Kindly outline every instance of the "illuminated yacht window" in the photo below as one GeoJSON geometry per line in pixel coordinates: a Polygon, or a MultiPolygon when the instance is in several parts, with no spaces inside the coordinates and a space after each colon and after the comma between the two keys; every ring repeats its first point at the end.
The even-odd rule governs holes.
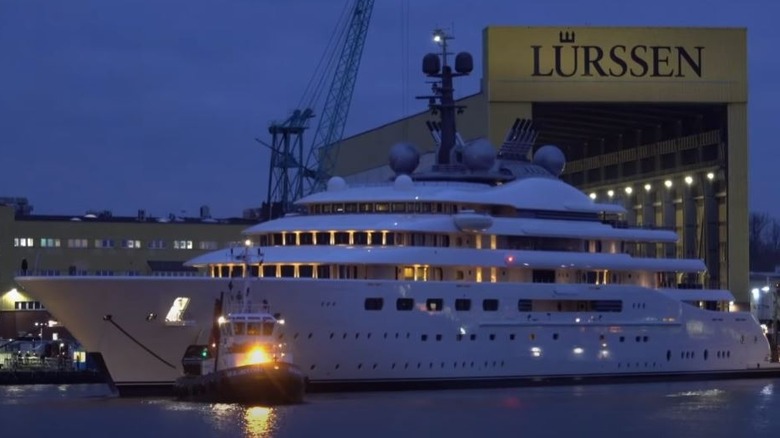
{"type": "Polygon", "coordinates": [[[165,323],[168,325],[175,325],[179,326],[190,325],[195,322],[186,319],[186,311],[190,301],[190,298],[186,297],[176,297],[174,300],[165,318],[165,323]]]}

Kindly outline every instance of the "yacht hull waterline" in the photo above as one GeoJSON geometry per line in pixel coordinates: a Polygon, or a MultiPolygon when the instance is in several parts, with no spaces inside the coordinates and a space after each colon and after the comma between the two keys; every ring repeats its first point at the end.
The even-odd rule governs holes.
{"type": "MultiPolygon", "coordinates": [[[[312,390],[369,387],[497,386],[576,379],[706,378],[763,376],[780,369],[769,361],[769,342],[752,314],[740,312],[713,312],[693,307],[654,289],[624,285],[591,286],[554,284],[419,282],[258,278],[250,281],[255,300],[265,300],[285,322],[280,332],[280,339],[289,345],[312,390]],[[518,312],[517,300],[552,298],[562,295],[596,299],[624,299],[623,312],[518,312]],[[459,312],[448,306],[460,297],[498,299],[502,306],[496,311],[459,312]],[[417,307],[431,297],[442,298],[446,307],[434,312],[419,308],[404,313],[396,309],[395,302],[399,298],[413,298],[417,307]],[[363,308],[366,297],[382,298],[386,304],[382,310],[372,311],[363,308]]],[[[120,388],[173,385],[182,372],[179,360],[187,345],[207,342],[210,333],[214,300],[233,286],[228,278],[103,277],[61,278],[43,277],[21,277],[16,280],[37,299],[80,340],[87,351],[101,353],[114,383],[120,388]],[[174,325],[163,320],[173,300],[183,296],[190,297],[186,322],[174,325]]]]}

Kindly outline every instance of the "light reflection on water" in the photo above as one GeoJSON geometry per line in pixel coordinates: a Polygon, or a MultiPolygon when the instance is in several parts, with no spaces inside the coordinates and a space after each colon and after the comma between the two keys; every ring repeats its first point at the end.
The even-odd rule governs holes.
{"type": "Polygon", "coordinates": [[[90,437],[184,436],[188,438],[234,436],[257,437],[288,437],[334,435],[381,437],[445,436],[449,437],[514,436],[630,436],[634,437],[685,436],[730,437],[741,436],[760,437],[780,432],[780,398],[776,394],[774,380],[743,380],[735,381],[547,387],[486,390],[325,394],[308,394],[306,404],[292,406],[266,407],[185,402],[162,398],[121,399],[113,396],[100,385],[50,386],[0,386],[0,422],[7,428],[25,430],[29,436],[59,435],[90,437]]]}

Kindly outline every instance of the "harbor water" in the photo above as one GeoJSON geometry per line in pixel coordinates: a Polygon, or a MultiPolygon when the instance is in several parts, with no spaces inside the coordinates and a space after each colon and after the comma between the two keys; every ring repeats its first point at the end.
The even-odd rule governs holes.
{"type": "Polygon", "coordinates": [[[45,385],[0,387],[0,421],[6,431],[26,436],[133,437],[255,437],[364,436],[373,438],[388,437],[499,437],[623,436],[640,437],[768,437],[780,434],[780,380],[733,380],[728,381],[566,386],[499,389],[316,394],[307,395],[307,403],[291,406],[269,407],[183,402],[167,398],[117,398],[103,385],[45,385]]]}

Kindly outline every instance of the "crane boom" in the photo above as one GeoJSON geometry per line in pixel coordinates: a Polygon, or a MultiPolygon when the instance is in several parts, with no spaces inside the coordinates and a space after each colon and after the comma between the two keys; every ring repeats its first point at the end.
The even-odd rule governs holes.
{"type": "Polygon", "coordinates": [[[339,149],[335,147],[342,138],[350,106],[370,20],[375,0],[355,0],[351,12],[343,46],[339,57],[313,139],[312,145],[307,160],[306,168],[314,172],[314,178],[308,179],[307,194],[323,189],[327,181],[332,175],[339,149]]]}

